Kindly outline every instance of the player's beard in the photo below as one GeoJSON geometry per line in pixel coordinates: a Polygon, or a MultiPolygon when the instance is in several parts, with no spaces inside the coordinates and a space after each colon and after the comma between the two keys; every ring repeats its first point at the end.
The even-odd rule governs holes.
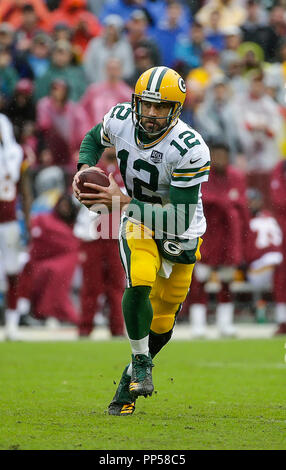
{"type": "Polygon", "coordinates": [[[146,133],[151,135],[154,134],[156,135],[161,133],[163,130],[167,128],[167,122],[166,118],[159,119],[157,118],[142,118],[141,121],[141,127],[146,133]]]}

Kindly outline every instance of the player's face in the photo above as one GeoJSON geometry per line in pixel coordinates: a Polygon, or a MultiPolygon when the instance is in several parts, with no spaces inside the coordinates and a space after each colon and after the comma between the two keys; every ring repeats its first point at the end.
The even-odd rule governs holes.
{"type": "Polygon", "coordinates": [[[167,118],[170,112],[172,105],[166,102],[154,103],[155,102],[141,101],[141,107],[142,105],[141,112],[143,117],[141,119],[141,123],[145,130],[150,133],[158,133],[167,126],[167,118]]]}

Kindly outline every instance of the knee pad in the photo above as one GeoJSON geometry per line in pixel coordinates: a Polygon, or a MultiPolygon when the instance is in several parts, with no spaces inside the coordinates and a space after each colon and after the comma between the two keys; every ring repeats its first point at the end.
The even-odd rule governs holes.
{"type": "Polygon", "coordinates": [[[153,318],[151,326],[152,331],[157,334],[162,334],[167,332],[173,329],[175,323],[176,317],[181,307],[181,303],[171,304],[161,299],[157,298],[153,298],[152,299],[150,295],[150,299],[153,310],[153,318]]]}

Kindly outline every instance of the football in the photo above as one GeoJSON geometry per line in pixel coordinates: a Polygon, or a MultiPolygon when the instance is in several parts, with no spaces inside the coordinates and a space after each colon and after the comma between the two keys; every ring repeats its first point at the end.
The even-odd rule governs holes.
{"type": "Polygon", "coordinates": [[[81,192],[82,193],[93,194],[98,193],[98,191],[94,189],[84,186],[84,182],[96,184],[104,187],[108,187],[110,183],[108,178],[106,174],[98,171],[94,168],[91,167],[82,171],[79,175],[79,181],[77,185],[81,192]]]}

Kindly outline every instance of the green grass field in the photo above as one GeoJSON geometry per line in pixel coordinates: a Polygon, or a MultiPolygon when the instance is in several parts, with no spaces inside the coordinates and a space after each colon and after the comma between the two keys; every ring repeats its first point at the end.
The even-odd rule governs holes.
{"type": "Polygon", "coordinates": [[[285,338],[264,340],[172,341],[155,359],[153,372],[155,392],[151,398],[139,398],[134,416],[124,417],[109,416],[105,410],[114,393],[122,370],[130,356],[128,341],[92,342],[0,343],[0,449],[18,449],[43,450],[47,449],[154,450],[243,449],[286,449],[286,389],[285,338]]]}

